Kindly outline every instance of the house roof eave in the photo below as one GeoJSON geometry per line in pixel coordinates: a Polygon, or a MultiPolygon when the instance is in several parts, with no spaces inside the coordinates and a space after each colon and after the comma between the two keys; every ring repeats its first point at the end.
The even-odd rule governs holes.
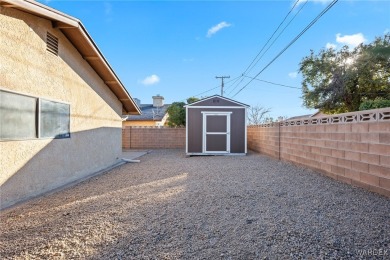
{"type": "Polygon", "coordinates": [[[81,21],[73,17],[35,1],[29,0],[0,0],[0,6],[8,8],[13,8],[40,17],[50,20],[52,23],[53,28],[60,30],[76,48],[82,56],[96,72],[107,86],[116,96],[122,104],[124,114],[137,115],[141,115],[141,110],[126,89],[91,37],[81,22],[81,21]]]}

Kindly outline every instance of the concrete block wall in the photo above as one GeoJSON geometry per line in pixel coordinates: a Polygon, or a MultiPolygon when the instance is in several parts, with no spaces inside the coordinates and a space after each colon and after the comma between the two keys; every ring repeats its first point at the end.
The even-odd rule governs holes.
{"type": "Polygon", "coordinates": [[[126,126],[122,128],[122,149],[164,149],[185,148],[186,132],[185,128],[154,127],[138,127],[126,126]]]}
{"type": "Polygon", "coordinates": [[[248,127],[247,132],[247,136],[248,148],[254,151],[265,154],[275,157],[279,158],[279,125],[268,125],[268,127],[256,126],[252,126],[248,127]]]}
{"type": "Polygon", "coordinates": [[[268,155],[315,169],[332,178],[376,192],[390,197],[390,108],[335,115],[318,118],[309,118],[259,126],[252,126],[248,128],[248,148],[268,155]]]}

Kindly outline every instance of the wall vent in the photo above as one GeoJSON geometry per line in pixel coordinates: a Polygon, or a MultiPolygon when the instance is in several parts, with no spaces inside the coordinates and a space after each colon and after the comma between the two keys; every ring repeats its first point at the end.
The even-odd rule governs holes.
{"type": "Polygon", "coordinates": [[[48,32],[47,31],[47,36],[46,40],[47,46],[47,51],[48,51],[58,56],[58,38],[48,32]]]}

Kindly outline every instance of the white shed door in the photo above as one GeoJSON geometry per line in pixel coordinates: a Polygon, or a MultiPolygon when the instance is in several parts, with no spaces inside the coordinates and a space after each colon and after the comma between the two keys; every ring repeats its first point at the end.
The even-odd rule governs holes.
{"type": "Polygon", "coordinates": [[[203,112],[203,153],[230,153],[230,120],[231,112],[203,112]]]}

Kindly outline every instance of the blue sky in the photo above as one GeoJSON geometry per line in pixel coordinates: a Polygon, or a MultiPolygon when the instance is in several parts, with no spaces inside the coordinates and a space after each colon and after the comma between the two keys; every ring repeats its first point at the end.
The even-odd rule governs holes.
{"type": "MultiPolygon", "coordinates": [[[[271,117],[290,116],[314,113],[302,107],[301,92],[301,75],[297,73],[301,59],[310,54],[311,49],[317,52],[322,48],[339,48],[344,45],[354,46],[362,42],[368,43],[390,31],[390,1],[368,1],[340,0],[274,62],[257,77],[258,79],[293,87],[289,88],[254,80],[240,92],[235,94],[249,82],[250,78],[242,77],[237,81],[230,81],[242,75],[293,6],[296,0],[276,1],[120,1],[42,1],[41,2],[65,13],[80,19],[131,95],[140,99],[142,103],[151,103],[153,95],[159,94],[165,97],[165,103],[180,101],[192,96],[203,97],[220,93],[220,81],[214,77],[230,75],[230,79],[225,80],[225,96],[252,106],[258,105],[271,109],[271,117]]],[[[314,0],[307,3],[303,0],[299,2],[275,36],[296,16],[266,53],[260,53],[261,58],[253,69],[244,73],[250,77],[255,76],[332,1],[326,0],[314,0]]]]}

